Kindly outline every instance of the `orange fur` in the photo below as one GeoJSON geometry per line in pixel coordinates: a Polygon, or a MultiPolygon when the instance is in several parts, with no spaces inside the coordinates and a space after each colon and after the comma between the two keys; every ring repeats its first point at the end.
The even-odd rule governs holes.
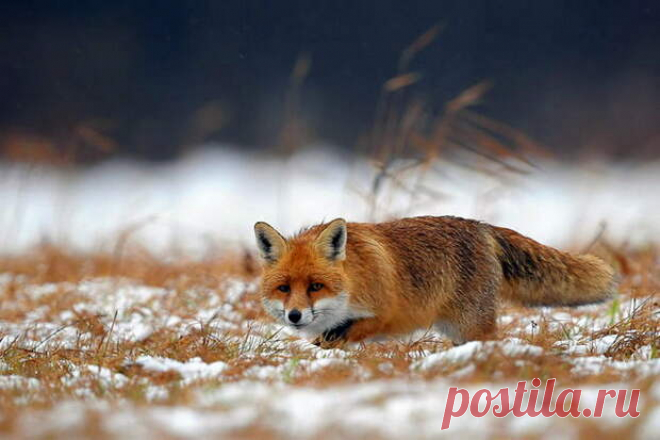
{"type": "Polygon", "coordinates": [[[359,341],[376,336],[400,334],[434,325],[457,343],[489,337],[495,327],[497,298],[513,300],[528,306],[551,305],[572,306],[602,301],[610,297],[616,290],[615,274],[611,267],[595,257],[571,255],[543,245],[511,230],[461,218],[428,216],[402,219],[384,223],[345,223],[342,219],[309,228],[287,240],[265,223],[255,225],[259,247],[266,262],[261,287],[263,299],[272,309],[271,313],[287,325],[287,313],[294,309],[303,311],[302,323],[311,318],[310,324],[301,326],[315,329],[324,345],[359,341]],[[314,316],[316,304],[328,305],[327,317],[318,311],[314,316]],[[331,300],[347,293],[347,303],[331,300]],[[324,317],[337,329],[323,327],[324,317]],[[277,290],[283,285],[291,289],[287,292],[277,290]],[[311,291],[317,285],[323,285],[319,291],[311,291]]]}

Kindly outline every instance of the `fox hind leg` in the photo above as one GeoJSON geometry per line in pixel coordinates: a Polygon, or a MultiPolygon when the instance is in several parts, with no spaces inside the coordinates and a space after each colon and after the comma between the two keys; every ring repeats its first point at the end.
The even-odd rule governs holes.
{"type": "Polygon", "coordinates": [[[433,325],[436,331],[447,337],[455,345],[460,345],[466,342],[461,333],[457,324],[451,320],[447,319],[439,319],[433,325]]]}
{"type": "Polygon", "coordinates": [[[475,312],[471,312],[464,313],[458,323],[459,333],[464,341],[481,340],[489,339],[494,334],[496,326],[495,312],[494,308],[486,310],[479,310],[475,312]]]}
{"type": "Polygon", "coordinates": [[[474,340],[484,340],[490,338],[495,331],[496,327],[496,305],[494,295],[483,294],[475,297],[479,301],[471,302],[462,302],[451,308],[454,312],[450,314],[446,313],[434,323],[435,329],[446,336],[456,345],[460,345],[466,342],[474,340]]]}

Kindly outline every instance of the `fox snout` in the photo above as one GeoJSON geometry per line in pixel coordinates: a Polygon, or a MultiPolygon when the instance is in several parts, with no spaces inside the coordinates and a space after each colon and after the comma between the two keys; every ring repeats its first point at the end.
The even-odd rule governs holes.
{"type": "Polygon", "coordinates": [[[311,323],[314,319],[314,313],[310,307],[288,306],[282,301],[263,298],[262,302],[267,312],[284,324],[299,328],[303,327],[311,323]]]}
{"type": "Polygon", "coordinates": [[[302,317],[302,313],[297,309],[293,309],[287,314],[288,320],[294,324],[298,323],[302,317]]]}
{"type": "Polygon", "coordinates": [[[303,326],[311,323],[313,319],[313,314],[311,309],[306,309],[300,310],[296,308],[293,308],[285,312],[285,319],[286,323],[298,327],[303,326]]]}

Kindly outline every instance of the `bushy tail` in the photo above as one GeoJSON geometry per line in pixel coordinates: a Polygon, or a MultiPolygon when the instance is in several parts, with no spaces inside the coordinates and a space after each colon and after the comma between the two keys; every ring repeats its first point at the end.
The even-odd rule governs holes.
{"type": "Polygon", "coordinates": [[[545,246],[510,229],[493,227],[493,235],[497,244],[498,257],[502,268],[504,283],[501,293],[502,297],[527,306],[575,306],[605,301],[615,294],[617,287],[617,277],[612,267],[597,257],[590,255],[573,255],[545,246]]]}

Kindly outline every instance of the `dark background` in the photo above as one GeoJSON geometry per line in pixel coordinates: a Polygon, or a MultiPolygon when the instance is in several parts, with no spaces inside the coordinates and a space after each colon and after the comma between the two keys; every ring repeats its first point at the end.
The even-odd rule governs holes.
{"type": "Polygon", "coordinates": [[[304,85],[301,112],[314,138],[350,147],[371,124],[382,84],[394,75],[401,51],[430,26],[441,22],[445,28],[433,44],[416,57],[412,66],[425,76],[414,92],[437,106],[484,78],[494,82],[481,111],[524,131],[563,157],[596,152],[614,158],[660,156],[660,1],[284,1],[162,1],[4,1],[0,7],[0,134],[6,139],[18,133],[37,135],[62,148],[85,127],[109,142],[112,153],[156,160],[175,158],[185,146],[207,141],[231,142],[248,149],[272,147],[281,127],[285,96],[293,66],[300,53],[308,53],[313,63],[304,85]]]}

